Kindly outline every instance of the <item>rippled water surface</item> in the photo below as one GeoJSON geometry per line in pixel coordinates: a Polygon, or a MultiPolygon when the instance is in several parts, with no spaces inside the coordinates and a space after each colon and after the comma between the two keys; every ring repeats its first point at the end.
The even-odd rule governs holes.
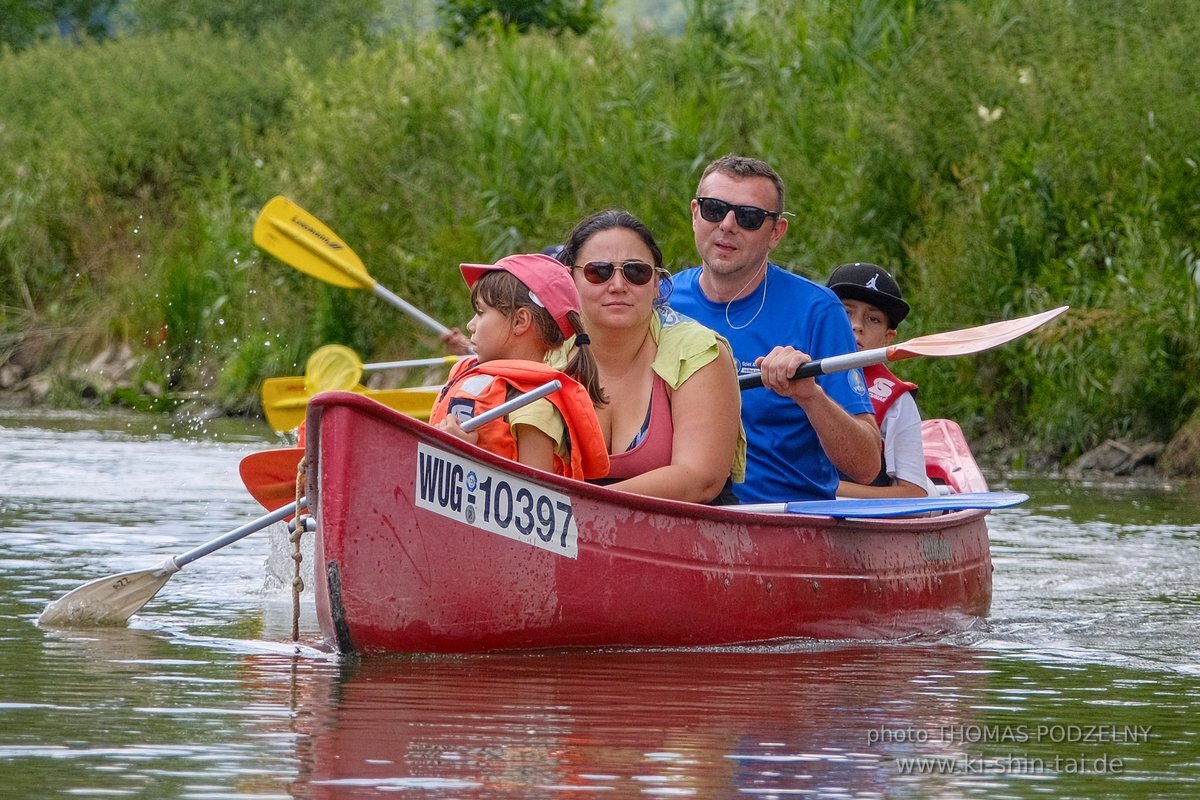
{"type": "Polygon", "coordinates": [[[69,631],[41,630],[35,620],[47,602],[91,578],[155,565],[260,515],[236,476],[239,458],[271,443],[266,428],[228,423],[199,431],[171,430],[147,417],[0,413],[0,797],[341,798],[392,796],[440,798],[527,797],[1200,797],[1200,509],[1195,486],[1099,484],[989,474],[994,488],[1029,492],[1029,504],[991,515],[995,587],[992,615],[975,629],[948,639],[899,643],[812,643],[749,651],[587,653],[404,659],[340,659],[325,651],[306,608],[300,644],[290,643],[291,596],[263,585],[270,537],[258,534],[187,566],[125,628],[69,631]]]}

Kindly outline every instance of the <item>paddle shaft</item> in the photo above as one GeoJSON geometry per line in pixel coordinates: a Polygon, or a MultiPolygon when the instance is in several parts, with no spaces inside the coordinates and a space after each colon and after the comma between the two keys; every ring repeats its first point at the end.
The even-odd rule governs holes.
{"type": "Polygon", "coordinates": [[[372,287],[372,292],[424,324],[435,332],[442,336],[451,332],[449,328],[381,285],[376,281],[372,287]]]}
{"type": "Polygon", "coordinates": [[[306,498],[301,498],[299,505],[295,501],[243,525],[219,537],[172,558],[177,567],[181,568],[196,560],[265,528],[292,515],[297,509],[298,505],[302,508],[306,506],[306,498]]]}
{"type": "Polygon", "coordinates": [[[426,366],[436,366],[454,364],[463,357],[457,356],[446,356],[442,357],[435,357],[387,362],[370,363],[362,365],[362,370],[365,372],[426,366]]]}
{"type": "MultiPolygon", "coordinates": [[[[936,357],[957,356],[982,352],[1026,334],[1068,310],[1067,305],[1058,308],[1019,318],[992,323],[965,329],[928,335],[885,347],[833,356],[804,363],[790,379],[795,380],[919,356],[936,357]]],[[[743,390],[762,386],[761,372],[739,376],[739,388],[743,390]]]]}
{"type": "Polygon", "coordinates": [[[470,432],[487,423],[503,417],[512,411],[538,399],[542,398],[560,389],[562,385],[560,381],[556,379],[537,387],[464,422],[460,425],[464,431],[470,432]]]}

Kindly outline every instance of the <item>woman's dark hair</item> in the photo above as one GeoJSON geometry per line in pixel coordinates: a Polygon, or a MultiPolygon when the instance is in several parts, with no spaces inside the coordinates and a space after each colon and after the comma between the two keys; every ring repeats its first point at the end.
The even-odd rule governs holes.
{"type": "MultiPolygon", "coordinates": [[[[471,291],[471,304],[477,308],[480,301],[509,317],[519,308],[528,309],[544,341],[549,345],[548,349],[560,347],[565,341],[562,331],[546,308],[532,301],[529,288],[513,274],[502,270],[486,272],[477,280],[471,291]]],[[[588,393],[594,405],[601,405],[608,402],[600,383],[598,366],[589,347],[576,347],[563,372],[581,384],[588,393]]],[[[582,319],[577,312],[569,311],[566,318],[577,334],[586,334],[582,319]]]]}
{"type": "Polygon", "coordinates": [[[664,269],[662,252],[649,228],[640,220],[624,209],[612,208],[596,212],[579,221],[568,235],[557,258],[569,267],[576,265],[578,253],[593,236],[604,231],[615,229],[626,229],[638,236],[651,252],[654,266],[661,277],[660,294],[655,305],[665,303],[673,288],[669,273],[664,269]],[[667,287],[661,287],[664,281],[667,287]]]}
{"type": "Polygon", "coordinates": [[[628,229],[638,235],[652,253],[654,261],[653,267],[662,269],[662,253],[648,227],[626,210],[613,208],[593,213],[579,222],[566,237],[562,250],[558,256],[559,260],[569,266],[574,265],[579,251],[592,236],[603,231],[620,228],[628,229]]]}

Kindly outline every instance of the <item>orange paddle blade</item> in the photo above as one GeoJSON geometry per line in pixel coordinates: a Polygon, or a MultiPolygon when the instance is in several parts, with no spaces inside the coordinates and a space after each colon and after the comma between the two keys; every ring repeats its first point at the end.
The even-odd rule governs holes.
{"type": "Polygon", "coordinates": [[[300,447],[267,450],[253,453],[243,458],[239,465],[239,472],[243,482],[250,494],[265,508],[271,512],[295,500],[297,469],[306,449],[300,447]]]}

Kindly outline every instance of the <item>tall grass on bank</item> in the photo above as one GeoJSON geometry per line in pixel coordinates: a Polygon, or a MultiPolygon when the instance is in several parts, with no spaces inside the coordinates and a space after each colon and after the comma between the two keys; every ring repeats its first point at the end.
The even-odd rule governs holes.
{"type": "Polygon", "coordinates": [[[555,243],[584,213],[613,204],[627,207],[653,227],[673,268],[695,263],[687,205],[704,164],[729,151],[759,155],[775,165],[788,183],[788,208],[797,215],[775,259],[818,281],[845,260],[873,260],[893,268],[915,310],[900,337],[974,325],[1067,303],[1074,312],[1045,331],[978,358],[910,361],[900,369],[921,384],[925,415],[958,417],[973,435],[988,433],[1066,457],[1111,436],[1168,437],[1200,404],[1196,245],[1200,232],[1200,112],[1194,93],[1199,69],[1191,52],[1200,24],[1170,0],[1065,4],[1051,0],[792,2],[765,0],[744,16],[707,18],[680,37],[597,31],[585,37],[501,36],[450,50],[433,33],[365,43],[326,60],[284,54],[284,43],[196,33],[120,41],[98,48],[44,47],[0,59],[0,268],[5,276],[0,306],[26,310],[4,326],[90,325],[144,343],[163,382],[214,388],[230,407],[250,407],[259,378],[298,368],[316,345],[336,340],[387,360],[437,351],[426,330],[368,294],[326,287],[255,252],[249,236],[255,213],[273,194],[287,194],[338,230],[382,283],[448,324],[462,325],[470,314],[456,266],[555,243]]]}

